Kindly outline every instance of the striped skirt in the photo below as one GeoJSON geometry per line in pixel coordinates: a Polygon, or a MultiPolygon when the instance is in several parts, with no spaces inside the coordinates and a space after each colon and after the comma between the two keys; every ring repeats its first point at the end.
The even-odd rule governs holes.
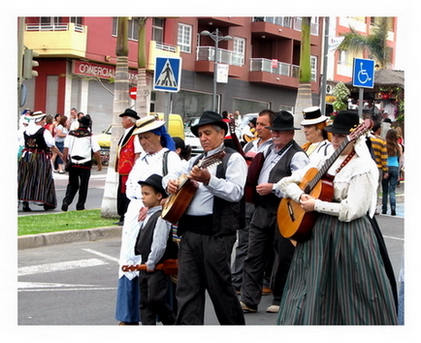
{"type": "Polygon", "coordinates": [[[50,156],[43,152],[32,152],[24,150],[22,155],[18,163],[18,200],[30,202],[34,202],[53,208],[57,207],[57,201],[51,163],[50,156]]]}
{"type": "Polygon", "coordinates": [[[336,217],[320,214],[313,230],[313,235],[311,239],[297,246],[289,272],[279,311],[278,324],[283,325],[393,325],[397,324],[396,309],[390,281],[387,276],[377,240],[370,222],[366,216],[348,223],[339,221],[336,217]]]}

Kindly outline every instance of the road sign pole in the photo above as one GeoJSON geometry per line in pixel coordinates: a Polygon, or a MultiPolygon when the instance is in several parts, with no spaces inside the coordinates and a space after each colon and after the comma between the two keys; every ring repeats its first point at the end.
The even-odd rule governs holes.
{"type": "Polygon", "coordinates": [[[361,119],[362,117],[362,112],[364,104],[363,101],[364,101],[363,96],[364,92],[363,88],[360,87],[359,90],[359,99],[358,114],[361,119]]]}

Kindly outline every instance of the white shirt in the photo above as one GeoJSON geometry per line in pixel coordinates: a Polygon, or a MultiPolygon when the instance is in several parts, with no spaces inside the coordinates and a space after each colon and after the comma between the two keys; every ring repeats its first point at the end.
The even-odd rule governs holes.
{"type": "MultiPolygon", "coordinates": [[[[215,176],[217,168],[217,165],[212,165],[207,168],[211,176],[208,186],[199,182],[199,186],[192,201],[187,209],[186,214],[194,216],[199,216],[208,215],[213,213],[213,198],[218,197],[230,202],[236,202],[240,201],[243,195],[247,174],[247,166],[243,157],[238,153],[233,153],[228,161],[225,175],[226,179],[220,179],[215,176]]],[[[165,189],[169,180],[179,178],[181,175],[189,173],[198,157],[191,158],[187,167],[182,167],[177,171],[169,174],[163,178],[163,185],[165,189]]],[[[216,152],[220,150],[220,147],[208,152],[206,156],[211,156],[216,152]]]]}
{"type": "Polygon", "coordinates": [[[64,141],[64,147],[69,149],[68,153],[72,157],[71,159],[72,163],[82,164],[91,160],[92,158],[92,151],[95,153],[101,149],[99,145],[95,136],[94,135],[83,137],[78,137],[71,135],[67,135],[64,141]],[[84,158],[82,159],[73,159],[73,156],[79,156],[84,158]]]}

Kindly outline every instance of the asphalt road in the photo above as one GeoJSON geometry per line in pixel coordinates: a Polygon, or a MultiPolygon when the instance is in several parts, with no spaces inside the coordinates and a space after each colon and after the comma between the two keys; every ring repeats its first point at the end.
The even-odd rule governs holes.
{"type": "MultiPolygon", "coordinates": [[[[118,259],[120,244],[120,238],[111,238],[102,240],[62,244],[22,250],[18,251],[18,325],[117,325],[114,316],[116,295],[118,259]]],[[[383,232],[395,273],[397,278],[401,267],[404,241],[404,219],[400,217],[378,216],[378,220],[383,232]]],[[[276,325],[276,314],[266,313],[266,308],[271,304],[272,296],[264,296],[257,313],[245,314],[247,325],[276,325]]],[[[208,299],[206,307],[205,325],[218,325],[210,300],[208,299]]]]}

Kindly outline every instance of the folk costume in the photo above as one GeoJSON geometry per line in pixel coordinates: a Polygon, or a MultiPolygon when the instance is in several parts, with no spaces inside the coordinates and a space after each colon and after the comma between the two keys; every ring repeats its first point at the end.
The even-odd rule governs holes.
{"type": "MultiPolygon", "coordinates": [[[[333,176],[334,198],[332,202],[322,201],[316,198],[313,209],[319,213],[312,230],[312,237],[308,240],[297,244],[282,299],[279,313],[278,324],[285,325],[392,325],[397,323],[396,304],[396,283],[383,239],[374,217],[378,171],[362,136],[354,145],[354,155],[340,155],[327,172],[333,176]]],[[[279,189],[288,197],[298,202],[303,192],[298,185],[308,169],[304,168],[281,180],[278,184],[279,189]]],[[[348,134],[350,129],[358,124],[358,115],[354,112],[341,111],[337,116],[332,126],[326,129],[336,134],[348,134]]]]}
{"type": "Polygon", "coordinates": [[[161,137],[161,142],[165,142],[162,149],[153,154],[145,153],[137,159],[126,181],[126,196],[130,201],[124,217],[124,223],[122,231],[122,237],[119,261],[117,298],[115,318],[120,322],[129,323],[137,323],[140,321],[139,308],[140,299],[139,280],[138,281],[139,271],[127,272],[123,272],[120,266],[125,265],[139,264],[141,261],[141,257],[135,254],[135,247],[136,239],[140,229],[139,212],[144,205],[142,200],[141,187],[138,182],[146,180],[152,174],[164,175],[166,172],[174,170],[180,167],[181,161],[179,157],[174,151],[170,151],[166,146],[174,150],[174,142],[165,130],[164,121],[157,121],[150,115],[136,121],[136,129],[132,132],[135,136],[141,133],[148,132],[153,132],[161,137]]]}
{"type": "MultiPolygon", "coordinates": [[[[51,155],[50,148],[54,146],[54,139],[50,131],[41,126],[31,122],[27,127],[23,134],[25,143],[21,156],[18,162],[18,200],[24,203],[24,209],[30,210],[28,204],[29,202],[33,202],[39,205],[43,205],[45,210],[54,209],[57,205],[57,201],[53,176],[52,172],[51,155]]],[[[46,115],[35,111],[31,119],[38,123],[42,121],[46,115]]]]}
{"type": "Polygon", "coordinates": [[[80,194],[76,205],[76,210],[84,210],[88,192],[89,182],[92,166],[92,152],[98,157],[98,153],[101,149],[95,137],[89,129],[91,121],[86,115],[77,120],[81,125],[76,129],[70,131],[64,142],[64,148],[67,148],[70,161],[70,165],[68,170],[69,176],[68,184],[66,188],[66,192],[62,204],[62,210],[67,211],[69,205],[72,203],[77,192],[80,194]]]}
{"type": "MultiPolygon", "coordinates": [[[[134,124],[131,128],[125,129],[125,131],[118,143],[117,150],[117,160],[115,164],[117,173],[119,174],[119,179],[117,195],[117,212],[120,217],[119,223],[124,222],[124,214],[126,213],[128,205],[130,201],[125,194],[126,186],[126,182],[129,174],[135,163],[135,156],[139,149],[136,144],[137,136],[132,135],[136,127],[134,124]]],[[[136,119],[140,119],[136,112],[130,109],[126,109],[119,117],[128,116],[136,119]]]]}
{"type": "MultiPolygon", "coordinates": [[[[161,218],[162,206],[150,207],[145,218],[140,225],[140,229],[135,246],[135,253],[141,256],[141,263],[146,264],[149,269],[154,270],[154,272],[144,271],[139,271],[140,299],[140,310],[141,320],[143,325],[155,325],[158,317],[164,325],[173,325],[175,322],[175,313],[165,298],[169,288],[170,282],[170,277],[162,270],[156,270],[156,265],[163,262],[168,259],[177,259],[178,247],[172,238],[172,229],[171,224],[161,218]]],[[[167,197],[166,191],[162,188],[162,177],[154,173],[144,181],[138,182],[142,185],[148,185],[153,187],[163,195],[163,199],[167,197]]]]}

